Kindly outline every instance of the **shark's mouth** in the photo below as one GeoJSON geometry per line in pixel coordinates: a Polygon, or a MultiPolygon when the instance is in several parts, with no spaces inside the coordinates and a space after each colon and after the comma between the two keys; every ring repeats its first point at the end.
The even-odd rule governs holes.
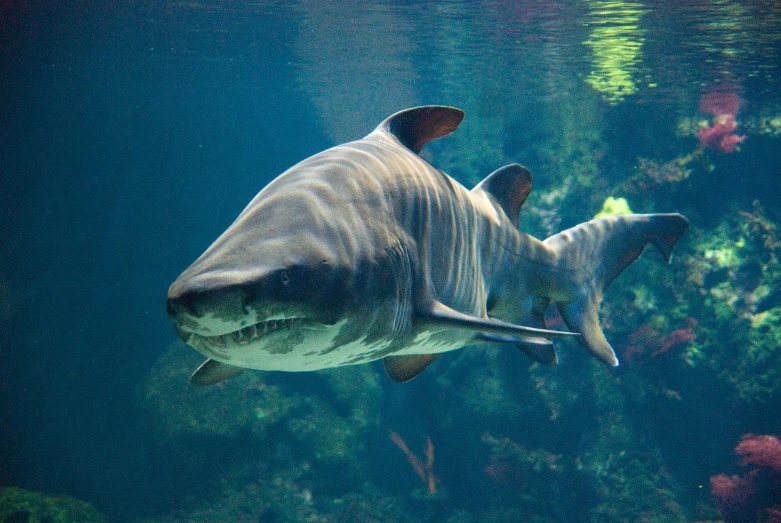
{"type": "Polygon", "coordinates": [[[229,345],[247,345],[269,334],[285,329],[289,329],[295,324],[305,319],[303,318],[287,318],[285,319],[275,319],[263,321],[226,334],[213,336],[205,336],[190,332],[180,331],[187,344],[195,347],[204,345],[208,347],[223,348],[229,345]]]}

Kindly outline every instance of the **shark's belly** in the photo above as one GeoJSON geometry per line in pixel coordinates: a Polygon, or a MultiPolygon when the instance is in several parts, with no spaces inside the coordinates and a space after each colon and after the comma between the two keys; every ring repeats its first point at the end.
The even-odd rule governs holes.
{"type": "Polygon", "coordinates": [[[281,333],[272,339],[264,339],[262,343],[250,343],[239,346],[223,348],[217,352],[211,351],[202,346],[194,346],[206,356],[230,365],[258,370],[307,371],[365,363],[391,355],[435,354],[457,349],[469,344],[471,340],[471,334],[461,330],[451,330],[419,333],[402,340],[397,338],[387,337],[369,339],[365,336],[353,340],[345,341],[340,340],[340,328],[322,330],[314,335],[304,336],[294,333],[281,333]]]}

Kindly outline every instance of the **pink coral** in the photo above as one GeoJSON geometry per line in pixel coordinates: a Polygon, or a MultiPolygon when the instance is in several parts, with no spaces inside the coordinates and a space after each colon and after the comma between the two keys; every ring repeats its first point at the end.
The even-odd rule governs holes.
{"type": "Polygon", "coordinates": [[[710,478],[711,492],[716,499],[719,511],[727,522],[746,522],[781,523],[781,508],[778,504],[781,499],[781,441],[777,436],[745,434],[734,451],[743,457],[742,465],[749,468],[747,474],[743,476],[719,474],[710,478]]]}
{"type": "Polygon", "coordinates": [[[621,359],[625,362],[637,362],[639,365],[650,358],[655,358],[666,353],[672,354],[686,347],[687,343],[696,338],[694,331],[698,323],[694,318],[687,318],[686,327],[674,330],[668,334],[664,334],[650,325],[644,324],[627,336],[626,340],[622,345],[621,359]],[[658,347],[654,352],[649,352],[652,347],[658,347]]]}
{"type": "Polygon", "coordinates": [[[651,354],[652,357],[656,357],[672,349],[676,349],[684,347],[688,342],[696,338],[696,334],[693,331],[698,324],[697,320],[691,317],[687,319],[687,328],[678,329],[669,334],[667,341],[658,349],[651,354]]]}
{"type": "Polygon", "coordinates": [[[737,143],[742,143],[746,137],[733,134],[737,127],[734,115],[721,115],[716,117],[712,120],[711,125],[705,125],[698,130],[698,137],[700,145],[704,148],[708,148],[728,153],[735,152],[737,143]]]}
{"type": "Polygon", "coordinates": [[[743,456],[742,464],[745,466],[749,465],[753,465],[759,468],[767,468],[779,473],[781,473],[781,441],[776,436],[745,434],[735,449],[736,453],[743,456]]]}
{"type": "Polygon", "coordinates": [[[744,514],[748,511],[750,498],[753,493],[751,478],[743,478],[736,475],[728,476],[725,474],[718,474],[710,478],[711,493],[717,498],[717,505],[720,512],[728,521],[735,521],[740,520],[740,516],[744,514]]]}
{"type": "Polygon", "coordinates": [[[700,111],[712,114],[713,118],[709,124],[701,127],[698,131],[698,138],[701,147],[729,153],[736,151],[737,145],[745,140],[745,136],[734,134],[737,128],[736,115],[744,101],[729,87],[714,90],[702,96],[700,103],[700,111]]]}
{"type": "Polygon", "coordinates": [[[659,340],[662,335],[658,330],[646,324],[642,324],[626,338],[626,342],[623,345],[623,350],[620,358],[626,363],[634,361],[640,363],[647,358],[647,354],[648,347],[659,346],[659,340]]]}

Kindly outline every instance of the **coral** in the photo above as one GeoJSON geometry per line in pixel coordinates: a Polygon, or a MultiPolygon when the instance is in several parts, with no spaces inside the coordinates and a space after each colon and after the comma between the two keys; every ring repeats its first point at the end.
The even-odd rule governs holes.
{"type": "Polygon", "coordinates": [[[737,144],[744,142],[747,136],[733,134],[738,127],[734,115],[721,115],[714,118],[711,122],[700,127],[697,134],[700,146],[707,149],[711,149],[727,153],[731,153],[737,150],[737,144]]]}
{"type": "Polygon", "coordinates": [[[617,198],[610,196],[605,199],[601,211],[594,216],[594,219],[610,216],[632,214],[633,212],[630,208],[626,199],[621,197],[617,198]]]}
{"type": "Polygon", "coordinates": [[[717,499],[717,505],[721,514],[730,521],[742,521],[741,515],[746,514],[748,510],[749,499],[752,495],[752,483],[750,479],[746,478],[742,478],[736,475],[728,476],[725,474],[718,474],[710,478],[710,484],[711,492],[717,499]]]}
{"type": "Polygon", "coordinates": [[[489,369],[485,369],[484,373],[475,377],[465,388],[468,389],[464,395],[464,399],[468,402],[465,406],[470,408],[475,411],[481,411],[485,414],[490,415],[500,415],[505,412],[508,415],[520,415],[520,411],[519,406],[513,397],[510,396],[503,383],[500,376],[489,369]]]}
{"type": "Polygon", "coordinates": [[[434,456],[434,447],[430,438],[427,438],[425,450],[426,461],[425,464],[409,449],[406,443],[397,432],[390,431],[390,438],[404,454],[425,487],[426,496],[431,497],[435,497],[439,494],[438,487],[441,482],[433,472],[434,456]]]}
{"type": "Polygon", "coordinates": [[[681,348],[697,337],[693,330],[699,323],[693,318],[688,318],[686,327],[674,331],[668,335],[666,341],[656,350],[651,355],[651,357],[656,357],[667,352],[671,349],[676,348],[681,348]]]}
{"type": "Polygon", "coordinates": [[[735,448],[735,452],[742,457],[741,465],[748,468],[747,473],[743,476],[719,474],[710,478],[711,493],[716,498],[718,509],[728,522],[751,523],[759,521],[770,522],[777,520],[781,510],[781,441],[776,436],[745,434],[735,448]]]}
{"type": "Polygon", "coordinates": [[[390,496],[367,484],[362,487],[359,491],[351,492],[342,497],[332,501],[327,516],[327,523],[361,522],[372,523],[413,523],[419,521],[427,521],[426,519],[416,517],[407,510],[404,501],[399,498],[390,496]]]}
{"type": "Polygon", "coordinates": [[[781,475],[781,440],[774,436],[768,435],[755,435],[747,434],[741,440],[739,444],[735,447],[735,452],[743,457],[741,464],[744,466],[752,465],[756,467],[769,469],[781,475]]]}
{"type": "Polygon", "coordinates": [[[730,153],[735,151],[737,145],[745,140],[745,136],[739,136],[734,133],[737,128],[736,115],[742,103],[741,98],[727,86],[711,91],[702,96],[700,102],[700,111],[712,114],[713,118],[710,123],[702,124],[697,133],[700,147],[730,153]]]}
{"type": "Polygon", "coordinates": [[[68,523],[72,522],[87,523],[108,523],[108,518],[86,502],[66,496],[57,496],[29,491],[14,487],[1,487],[0,492],[0,521],[5,522],[50,523],[68,523]]]}
{"type": "Polygon", "coordinates": [[[656,328],[647,323],[642,323],[635,331],[628,335],[620,345],[619,355],[623,363],[640,363],[644,361],[648,358],[648,350],[657,344],[662,335],[656,328]]]}
{"type": "Polygon", "coordinates": [[[628,363],[642,363],[662,355],[678,352],[686,347],[688,343],[696,338],[694,330],[699,323],[693,318],[687,318],[686,327],[680,328],[666,334],[657,327],[649,323],[643,323],[624,340],[619,346],[622,361],[628,363]]]}

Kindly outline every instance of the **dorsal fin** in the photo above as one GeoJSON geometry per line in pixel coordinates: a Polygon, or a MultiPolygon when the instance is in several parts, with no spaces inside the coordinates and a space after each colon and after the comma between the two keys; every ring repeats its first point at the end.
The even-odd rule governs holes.
{"type": "Polygon", "coordinates": [[[389,356],[383,359],[386,372],[392,380],[399,383],[403,383],[411,380],[419,374],[439,356],[439,354],[422,354],[418,355],[389,356]]]}
{"type": "Polygon", "coordinates": [[[379,125],[376,130],[389,133],[395,136],[403,145],[416,153],[420,152],[422,146],[429,142],[447,135],[454,131],[459,125],[463,119],[465,114],[461,109],[445,106],[421,106],[400,111],[390,116],[379,125]]]}
{"type": "Polygon", "coordinates": [[[532,176],[529,170],[517,164],[511,164],[500,168],[489,175],[476,186],[473,191],[481,190],[489,194],[501,208],[515,226],[519,226],[520,209],[530,193],[532,182],[532,176]]]}

